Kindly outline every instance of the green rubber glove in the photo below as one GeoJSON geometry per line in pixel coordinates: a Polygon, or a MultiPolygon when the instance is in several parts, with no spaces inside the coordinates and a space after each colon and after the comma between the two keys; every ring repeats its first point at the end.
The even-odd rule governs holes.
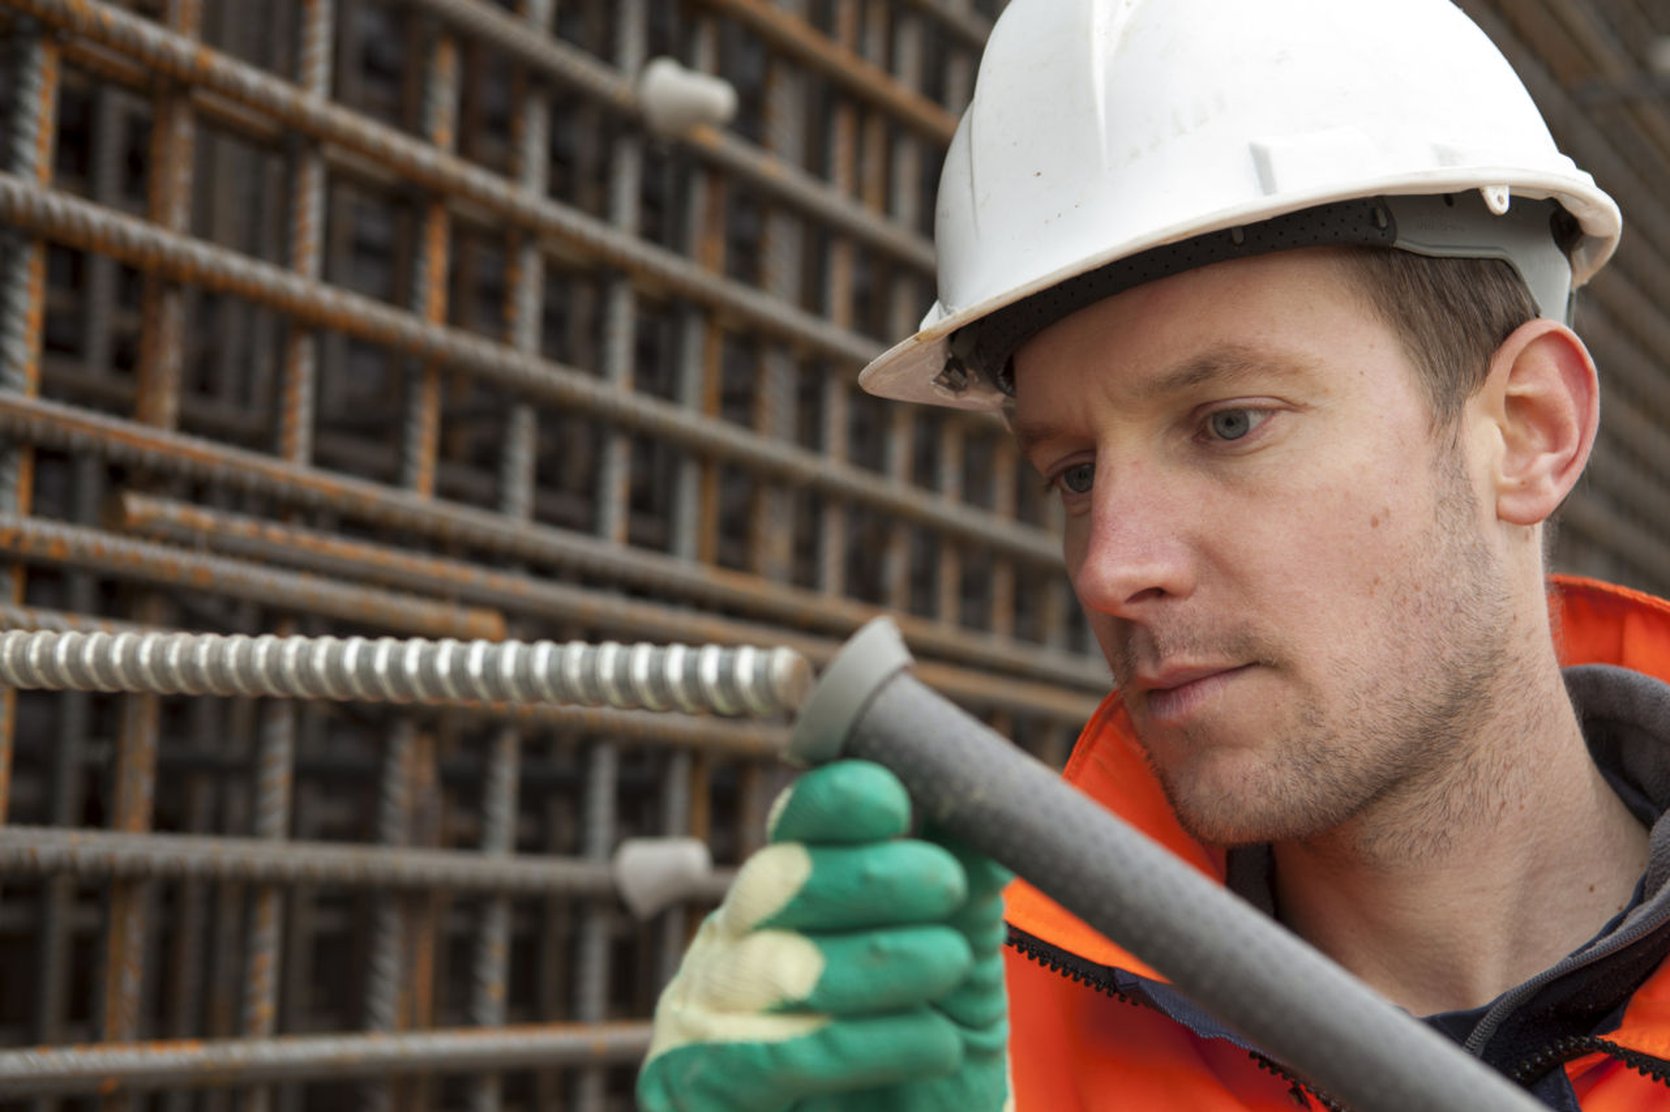
{"type": "Polygon", "coordinates": [[[803,775],[773,806],[769,846],[746,861],[723,905],[706,920],[657,1008],[652,1045],[637,1086],[642,1112],[999,1112],[1007,1103],[1007,1003],[1003,980],[1001,892],[1009,875],[985,857],[907,836],[911,808],[906,790],[888,770],[869,762],[844,760],[803,775]]]}

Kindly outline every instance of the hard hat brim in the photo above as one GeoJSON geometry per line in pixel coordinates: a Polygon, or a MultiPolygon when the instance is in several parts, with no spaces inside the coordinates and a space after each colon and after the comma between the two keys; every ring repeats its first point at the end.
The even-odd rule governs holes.
{"type": "Polygon", "coordinates": [[[1249,205],[1110,248],[964,309],[949,311],[937,302],[916,334],[879,355],[859,374],[859,385],[868,393],[890,399],[967,410],[1000,409],[1005,396],[986,382],[959,391],[942,384],[941,375],[951,357],[950,340],[960,329],[1074,278],[1148,250],[1338,201],[1375,196],[1424,196],[1505,188],[1513,198],[1557,201],[1577,222],[1583,234],[1571,251],[1572,286],[1578,288],[1597,272],[1614,253],[1621,234],[1621,216],[1615,203],[1585,174],[1536,177],[1526,175],[1523,168],[1473,167],[1452,169],[1441,175],[1428,171],[1346,192],[1320,193],[1313,197],[1284,197],[1282,205],[1249,205]]]}

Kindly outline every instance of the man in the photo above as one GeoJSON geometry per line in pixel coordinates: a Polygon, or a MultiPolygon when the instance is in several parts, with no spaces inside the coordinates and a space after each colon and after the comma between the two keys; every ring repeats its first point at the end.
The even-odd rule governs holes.
{"type": "MultiPolygon", "coordinates": [[[[1065,511],[1065,563],[1118,685],[1074,750],[1068,779],[1557,1109],[1636,1109],[1670,1104],[1670,824],[1670,687],[1670,605],[1594,583],[1544,584],[1545,525],[1583,472],[1599,418],[1595,366],[1567,322],[1571,292],[1605,262],[1619,235],[1616,207],[1555,148],[1522,87],[1490,43],[1445,0],[1380,5],[1330,0],[1015,0],[993,31],[973,104],[948,156],[939,206],[940,299],[921,332],[864,372],[869,390],[919,402],[999,409],[1065,511]]],[[[751,861],[664,997],[639,1094],[646,1107],[912,1109],[1294,1108],[1327,1098],[1204,1013],[1139,962],[1019,881],[1004,894],[1008,949],[1000,951],[996,870],[908,830],[904,793],[882,769],[850,762],[809,772],[773,815],[772,847],[751,861]]]]}

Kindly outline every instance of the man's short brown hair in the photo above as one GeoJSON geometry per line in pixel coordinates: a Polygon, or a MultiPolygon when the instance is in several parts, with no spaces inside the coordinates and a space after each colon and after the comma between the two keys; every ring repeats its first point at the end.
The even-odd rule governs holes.
{"type": "Polygon", "coordinates": [[[1348,249],[1345,262],[1362,295],[1387,325],[1397,332],[1416,367],[1432,408],[1435,428],[1453,427],[1467,399],[1483,385],[1493,353],[1517,328],[1540,314],[1527,286],[1508,262],[1495,259],[1428,258],[1397,249],[1366,247],[1348,249]]]}

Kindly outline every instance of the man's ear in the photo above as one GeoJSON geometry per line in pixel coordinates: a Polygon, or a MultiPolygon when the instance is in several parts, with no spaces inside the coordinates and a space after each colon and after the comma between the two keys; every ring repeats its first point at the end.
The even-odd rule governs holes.
{"type": "Polygon", "coordinates": [[[1566,326],[1550,319],[1536,319],[1521,326],[1496,350],[1483,394],[1490,414],[1499,427],[1501,451],[1494,475],[1497,517],[1507,523],[1528,526],[1538,524],[1550,517],[1575,485],[1588,460],[1597,433],[1599,409],[1598,379],[1593,361],[1582,341],[1566,326]]]}

